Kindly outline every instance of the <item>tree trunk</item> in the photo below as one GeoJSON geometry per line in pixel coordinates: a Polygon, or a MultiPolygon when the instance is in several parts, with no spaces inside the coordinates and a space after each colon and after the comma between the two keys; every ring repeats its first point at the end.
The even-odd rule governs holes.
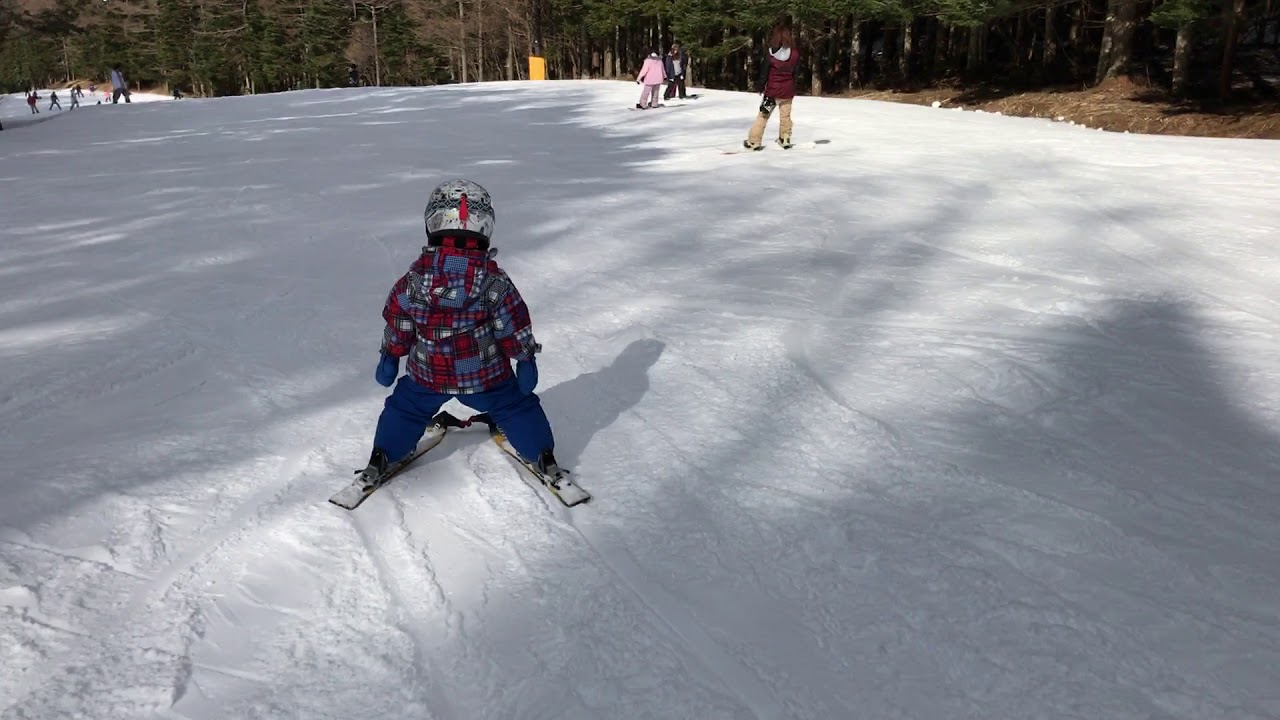
{"type": "Polygon", "coordinates": [[[1108,11],[1104,29],[1104,35],[1095,79],[1095,83],[1128,74],[1131,58],[1134,35],[1137,25],[1137,8],[1138,0],[1108,0],[1108,11]]]}
{"type": "Polygon", "coordinates": [[[985,23],[969,27],[969,38],[967,55],[966,60],[966,71],[971,77],[977,74],[984,64],[982,56],[983,37],[986,31],[985,23]]]}
{"type": "Polygon", "coordinates": [[[543,56],[543,43],[541,13],[541,0],[532,0],[532,26],[531,31],[532,53],[535,56],[543,56]]]}
{"type": "Polygon", "coordinates": [[[1193,30],[1194,24],[1189,22],[1178,27],[1175,47],[1174,64],[1172,84],[1173,93],[1180,97],[1185,95],[1189,81],[1194,35],[1193,30]]]}
{"type": "Polygon", "coordinates": [[[925,49],[927,59],[926,68],[927,77],[931,80],[937,77],[939,68],[944,66],[945,58],[945,49],[947,45],[947,28],[940,18],[934,18],[929,21],[931,26],[928,45],[925,49]]]}
{"type": "MultiPolygon", "coordinates": [[[[1267,29],[1270,28],[1272,21],[1271,17],[1273,5],[1273,0],[1266,0],[1263,25],[1263,29],[1261,33],[1262,43],[1265,47],[1267,44],[1267,29]]],[[[1271,40],[1272,43],[1280,43],[1280,24],[1277,24],[1271,40]]]]}
{"type": "Polygon", "coordinates": [[[460,22],[459,37],[461,83],[468,83],[468,70],[466,48],[466,36],[464,12],[463,0],[458,0],[458,13],[460,22]]]}
{"type": "Polygon", "coordinates": [[[1057,47],[1055,25],[1057,10],[1053,4],[1048,4],[1045,11],[1044,37],[1042,59],[1042,71],[1047,76],[1053,66],[1056,59],[1057,47]]]}
{"type": "Polygon", "coordinates": [[[811,59],[807,64],[807,68],[810,74],[810,94],[819,97],[822,93],[822,74],[821,70],[822,64],[821,56],[819,51],[820,39],[813,38],[812,30],[802,24],[800,31],[801,36],[800,47],[807,51],[806,56],[811,59]]]}
{"type": "Polygon", "coordinates": [[[373,47],[375,68],[375,86],[381,86],[380,61],[379,39],[376,12],[377,14],[377,8],[371,6],[373,47]]]}
{"type": "Polygon", "coordinates": [[[510,81],[515,80],[515,52],[513,35],[510,31],[510,27],[508,27],[507,38],[507,49],[505,67],[505,80],[510,81]]]}
{"type": "Polygon", "coordinates": [[[70,62],[67,40],[64,36],[62,39],[62,45],[65,75],[65,80],[69,83],[73,78],[71,60],[70,62]]]}
{"type": "Polygon", "coordinates": [[[852,37],[850,47],[850,62],[848,78],[850,88],[861,88],[865,80],[863,70],[864,23],[854,16],[852,20],[852,37]]]}
{"type": "Polygon", "coordinates": [[[907,20],[904,25],[902,31],[902,47],[899,59],[899,69],[903,80],[909,79],[910,73],[911,58],[915,39],[914,24],[914,20],[907,20]]]}
{"type": "Polygon", "coordinates": [[[1239,18],[1244,8],[1244,0],[1224,0],[1223,11],[1223,57],[1219,81],[1219,99],[1225,101],[1230,98],[1232,87],[1232,75],[1234,67],[1234,59],[1239,33],[1239,18]]]}
{"type": "Polygon", "coordinates": [[[1013,44],[1011,55],[1013,66],[1016,71],[1021,71],[1023,67],[1024,50],[1027,46],[1027,42],[1026,37],[1028,33],[1028,28],[1030,24],[1027,20],[1027,13],[1023,11],[1017,13],[1014,29],[1013,44]]]}
{"type": "Polygon", "coordinates": [[[478,63],[477,82],[484,82],[484,65],[485,61],[484,38],[483,11],[483,0],[477,0],[478,47],[477,50],[478,63]]]}
{"type": "Polygon", "coordinates": [[[961,44],[963,33],[959,32],[955,26],[949,26],[948,31],[948,40],[946,52],[946,62],[944,66],[944,72],[950,72],[957,67],[956,60],[961,54],[961,44]]]}
{"type": "Polygon", "coordinates": [[[1068,38],[1064,51],[1070,67],[1070,74],[1073,79],[1081,76],[1080,61],[1080,49],[1079,45],[1084,34],[1083,29],[1088,20],[1089,8],[1089,0],[1082,0],[1079,4],[1076,12],[1071,15],[1071,22],[1068,32],[1068,38]]]}

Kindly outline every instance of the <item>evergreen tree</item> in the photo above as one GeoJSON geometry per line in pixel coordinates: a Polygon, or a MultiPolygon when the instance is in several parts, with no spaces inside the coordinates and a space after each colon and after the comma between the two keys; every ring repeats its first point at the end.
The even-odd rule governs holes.
{"type": "Polygon", "coordinates": [[[345,62],[343,55],[350,33],[352,21],[345,7],[336,0],[315,0],[304,9],[298,40],[302,50],[302,73],[307,83],[315,87],[338,86],[344,84],[345,62]]]}
{"type": "Polygon", "coordinates": [[[198,28],[199,13],[192,0],[157,0],[157,13],[154,25],[158,70],[171,87],[190,88],[193,82],[192,71],[193,62],[191,36],[198,28]]]}

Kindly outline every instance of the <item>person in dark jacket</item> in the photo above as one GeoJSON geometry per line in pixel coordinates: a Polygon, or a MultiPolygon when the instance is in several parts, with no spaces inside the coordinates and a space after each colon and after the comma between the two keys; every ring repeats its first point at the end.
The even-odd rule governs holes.
{"type": "Polygon", "coordinates": [[[689,58],[679,42],[675,42],[664,59],[665,73],[669,83],[664,95],[664,99],[669,100],[676,96],[677,92],[680,99],[686,99],[686,86],[685,79],[689,64],[689,58]]]}
{"type": "Polygon", "coordinates": [[[744,141],[744,147],[755,150],[763,149],[762,142],[767,123],[775,108],[779,110],[779,129],[778,144],[785,148],[792,147],[791,137],[793,126],[791,118],[792,101],[795,96],[795,76],[799,61],[798,52],[793,46],[793,35],[790,27],[780,24],[774,27],[771,34],[768,53],[763,61],[760,81],[763,97],[758,114],[749,132],[748,139],[744,141]]]}
{"type": "Polygon", "coordinates": [[[113,88],[111,98],[112,104],[117,104],[122,95],[127,104],[131,104],[131,92],[128,87],[128,83],[118,65],[113,65],[110,71],[110,77],[113,88]]]}

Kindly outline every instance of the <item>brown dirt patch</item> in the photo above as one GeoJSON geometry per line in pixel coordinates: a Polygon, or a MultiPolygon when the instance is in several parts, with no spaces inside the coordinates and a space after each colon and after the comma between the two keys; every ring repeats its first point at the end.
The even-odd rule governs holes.
{"type": "Polygon", "coordinates": [[[842,96],[867,99],[929,105],[936,101],[946,108],[960,107],[1008,115],[1070,121],[1092,128],[1123,132],[1211,137],[1280,139],[1280,103],[1273,102],[1218,106],[1208,103],[1178,100],[1159,88],[1142,86],[1122,78],[1088,89],[1049,89],[1022,91],[993,87],[942,87],[908,91],[896,90],[849,91],[842,96]]]}

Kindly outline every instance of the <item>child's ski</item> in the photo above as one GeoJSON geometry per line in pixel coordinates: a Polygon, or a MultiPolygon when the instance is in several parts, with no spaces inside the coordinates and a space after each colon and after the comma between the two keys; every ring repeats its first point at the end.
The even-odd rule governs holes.
{"type": "Polygon", "coordinates": [[[364,470],[356,471],[357,477],[350,485],[334,494],[328,502],[348,510],[354,510],[379,488],[386,484],[420,457],[441,443],[450,428],[465,428],[478,421],[488,425],[491,438],[500,448],[543,485],[565,506],[570,507],[589,501],[592,495],[568,478],[568,471],[561,469],[559,476],[553,477],[542,473],[534,466],[526,462],[507,444],[505,436],[486,415],[478,415],[465,420],[461,420],[444,411],[437,415],[412,454],[400,462],[390,465],[383,474],[371,480],[364,476],[364,470]]]}
{"type": "Polygon", "coordinates": [[[460,428],[468,426],[469,422],[461,421],[446,412],[441,412],[434,417],[431,424],[411,455],[401,461],[389,465],[384,473],[376,478],[370,479],[365,476],[363,469],[356,471],[357,478],[348,486],[331,496],[329,502],[348,510],[353,510],[378,489],[384,485],[424,454],[442,442],[449,428],[460,428]]]}
{"type": "Polygon", "coordinates": [[[490,424],[490,435],[492,440],[508,455],[552,493],[564,506],[570,507],[587,502],[592,498],[589,492],[576,484],[573,480],[568,477],[568,471],[561,469],[559,476],[553,477],[543,473],[520,457],[506,441],[505,437],[495,424],[490,424]]]}

